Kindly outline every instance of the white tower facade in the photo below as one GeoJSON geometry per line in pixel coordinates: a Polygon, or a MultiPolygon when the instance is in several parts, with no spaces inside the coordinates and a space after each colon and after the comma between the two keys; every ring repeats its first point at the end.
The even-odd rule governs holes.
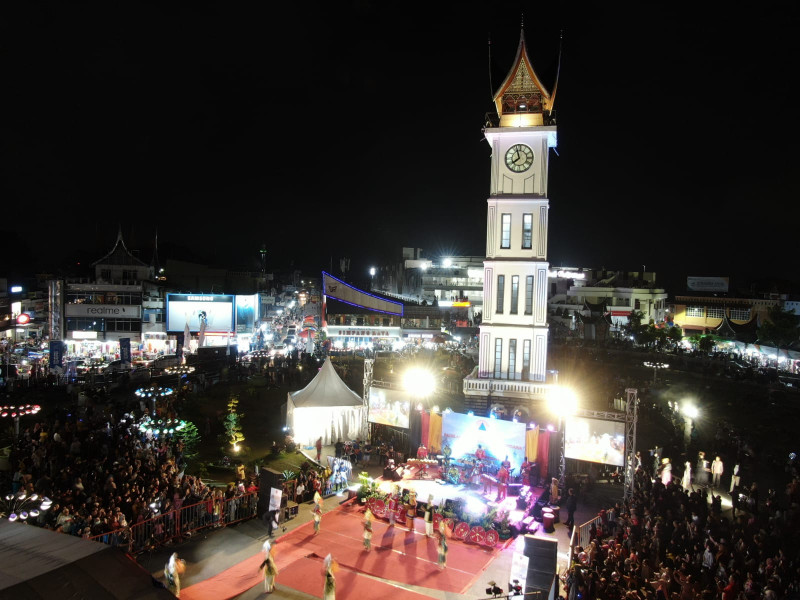
{"type": "Polygon", "coordinates": [[[539,395],[536,384],[545,383],[548,338],[547,315],[547,252],[549,207],[548,192],[549,149],[557,145],[557,135],[553,109],[555,89],[552,94],[545,89],[534,71],[526,50],[522,34],[513,67],[494,97],[498,117],[492,117],[484,130],[485,137],[492,149],[490,186],[487,208],[486,258],[484,262],[484,297],[478,370],[465,380],[464,392],[468,395],[479,395],[482,391],[504,396],[531,397],[539,395]]]}

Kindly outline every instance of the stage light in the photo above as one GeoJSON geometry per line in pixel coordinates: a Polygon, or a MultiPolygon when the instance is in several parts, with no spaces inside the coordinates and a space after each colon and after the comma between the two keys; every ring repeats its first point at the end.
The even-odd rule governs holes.
{"type": "Polygon", "coordinates": [[[562,417],[571,415],[575,413],[577,409],[577,398],[575,394],[571,389],[559,386],[552,387],[548,394],[548,398],[551,411],[556,414],[562,417]]]}
{"type": "Polygon", "coordinates": [[[682,411],[684,415],[692,419],[697,419],[699,412],[696,406],[689,404],[684,404],[682,411]]]}
{"type": "Polygon", "coordinates": [[[432,408],[432,412],[438,414],[440,411],[440,409],[438,405],[436,405],[432,408]]]}
{"type": "Polygon", "coordinates": [[[548,424],[547,426],[547,430],[551,432],[555,431],[555,427],[551,424],[548,424]]]}
{"type": "Polygon", "coordinates": [[[407,370],[403,378],[404,388],[415,397],[420,398],[424,398],[432,394],[436,386],[434,378],[431,372],[424,369],[414,368],[407,370]]]}
{"type": "Polygon", "coordinates": [[[493,410],[490,414],[490,418],[492,419],[496,419],[497,417],[496,413],[493,410]]]}
{"type": "Polygon", "coordinates": [[[474,416],[474,411],[471,410],[467,412],[468,416],[474,416]]]}

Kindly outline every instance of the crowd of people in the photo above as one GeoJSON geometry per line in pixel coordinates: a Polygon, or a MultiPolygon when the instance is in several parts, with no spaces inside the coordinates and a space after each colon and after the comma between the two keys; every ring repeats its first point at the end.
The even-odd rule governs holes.
{"type": "MultiPolygon", "coordinates": [[[[148,529],[150,540],[128,535],[133,526],[161,515],[166,517],[182,507],[205,502],[208,508],[196,514],[209,524],[223,521],[221,512],[232,506],[231,499],[256,491],[255,483],[240,480],[224,489],[208,487],[200,477],[185,474],[184,443],[175,435],[156,435],[138,427],[142,421],[151,417],[150,408],[127,410],[108,404],[96,404],[90,400],[85,407],[74,406],[57,411],[51,420],[39,420],[24,427],[12,446],[10,460],[13,474],[9,483],[14,494],[25,492],[52,499],[52,507],[26,522],[63,533],[88,538],[114,532],[118,544],[163,542],[172,524],[164,518],[148,529]]],[[[182,522],[184,528],[196,527],[202,523],[182,522]]]]}
{"type": "Polygon", "coordinates": [[[568,600],[646,600],[709,600],[713,598],[740,600],[795,598],[800,596],[800,476],[795,466],[788,470],[789,481],[782,492],[771,491],[764,503],[758,501],[728,512],[723,507],[720,495],[715,495],[713,485],[684,487],[680,478],[665,480],[652,477],[647,467],[637,470],[633,494],[630,500],[600,512],[600,519],[591,527],[589,546],[576,548],[574,561],[562,578],[568,600]]]}

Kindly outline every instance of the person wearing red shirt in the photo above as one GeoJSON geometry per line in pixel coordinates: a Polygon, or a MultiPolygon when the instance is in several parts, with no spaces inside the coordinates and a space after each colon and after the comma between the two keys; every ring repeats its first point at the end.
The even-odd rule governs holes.
{"type": "Polygon", "coordinates": [[[718,588],[722,593],[722,600],[735,600],[738,594],[739,588],[738,583],[736,580],[735,575],[731,574],[728,579],[727,585],[723,585],[722,581],[718,581],[718,588]]]}
{"type": "Polygon", "coordinates": [[[475,453],[476,460],[477,459],[481,461],[482,461],[486,459],[486,453],[485,451],[480,444],[479,444],[475,453]]]}

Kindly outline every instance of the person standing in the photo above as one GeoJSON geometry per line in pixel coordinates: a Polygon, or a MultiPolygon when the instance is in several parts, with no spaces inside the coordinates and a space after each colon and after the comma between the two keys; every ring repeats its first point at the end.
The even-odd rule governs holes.
{"type": "Polygon", "coordinates": [[[559,484],[558,479],[554,477],[551,479],[550,492],[550,497],[549,502],[552,506],[558,504],[559,499],[559,484]]]}
{"type": "Polygon", "coordinates": [[[322,437],[320,436],[317,440],[315,445],[316,447],[316,461],[319,462],[321,461],[322,443],[322,437]]]}
{"type": "Polygon", "coordinates": [[[438,566],[442,569],[446,568],[446,558],[448,549],[447,545],[446,536],[444,530],[444,520],[440,525],[439,537],[438,542],[438,566]]]}
{"type": "Polygon", "coordinates": [[[695,484],[702,488],[707,487],[708,481],[708,462],[705,458],[705,453],[701,451],[698,454],[698,458],[695,470],[695,484]]]}
{"type": "Polygon", "coordinates": [[[372,513],[369,508],[366,510],[365,517],[363,523],[363,543],[364,547],[367,552],[371,551],[371,540],[373,531],[372,526],[372,521],[373,517],[372,513]]]}
{"type": "Polygon", "coordinates": [[[331,554],[328,554],[324,560],[324,570],[325,578],[323,600],[335,600],[335,576],[334,574],[338,566],[335,560],[333,559],[331,554]]]}
{"type": "Polygon", "coordinates": [[[569,527],[570,531],[572,531],[574,524],[574,514],[577,508],[577,497],[573,488],[568,489],[568,495],[565,502],[565,508],[567,509],[568,515],[565,525],[569,527]]]}
{"type": "Polygon", "coordinates": [[[689,461],[686,461],[681,484],[684,490],[689,491],[693,491],[691,488],[692,483],[691,474],[691,465],[689,461]]]}
{"type": "Polygon", "coordinates": [[[275,588],[274,582],[278,572],[274,558],[274,551],[268,539],[263,545],[264,559],[260,566],[263,571],[264,577],[265,593],[272,593],[275,588]]]}
{"type": "Polygon", "coordinates": [[[740,480],[739,471],[740,465],[736,463],[733,469],[729,493],[733,494],[735,488],[739,486],[740,480]]]}
{"type": "Polygon", "coordinates": [[[431,538],[434,536],[433,523],[433,519],[434,509],[433,502],[434,498],[432,494],[428,498],[428,502],[424,514],[424,519],[426,531],[426,537],[431,538]]]}
{"type": "Polygon", "coordinates": [[[672,465],[669,458],[662,458],[661,477],[661,482],[665,487],[669,485],[672,479],[672,465]]]}
{"type": "Polygon", "coordinates": [[[165,566],[164,572],[168,587],[172,592],[176,598],[180,598],[180,577],[185,570],[185,561],[178,558],[177,552],[173,552],[168,562],[165,566]]]}
{"type": "Polygon", "coordinates": [[[314,535],[318,534],[320,530],[322,510],[321,512],[321,505],[315,504],[313,511],[314,531],[314,535]]]}
{"type": "Polygon", "coordinates": [[[721,476],[723,472],[723,463],[720,457],[717,455],[711,465],[712,481],[712,486],[715,488],[719,487],[721,482],[721,476]]]}

